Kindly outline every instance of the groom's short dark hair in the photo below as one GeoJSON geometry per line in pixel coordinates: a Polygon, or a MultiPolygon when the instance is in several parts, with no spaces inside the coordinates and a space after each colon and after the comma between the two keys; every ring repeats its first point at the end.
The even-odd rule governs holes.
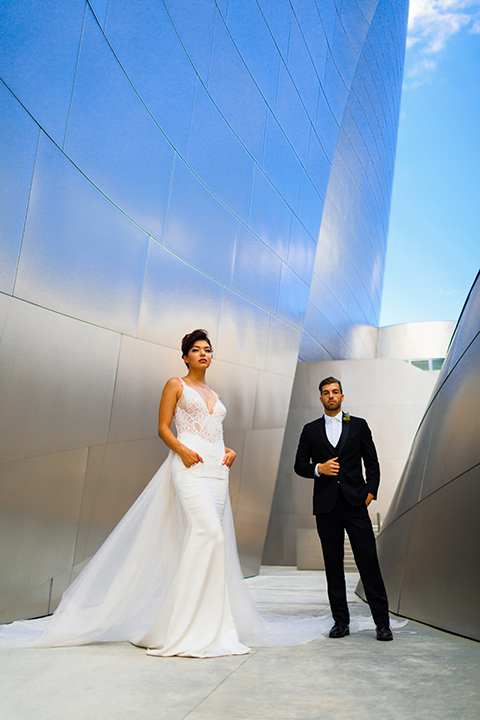
{"type": "Polygon", "coordinates": [[[320,394],[322,394],[322,388],[326,385],[334,384],[334,383],[338,384],[340,389],[340,392],[343,396],[343,391],[341,383],[339,380],[331,376],[324,379],[320,382],[319,387],[320,394]]]}

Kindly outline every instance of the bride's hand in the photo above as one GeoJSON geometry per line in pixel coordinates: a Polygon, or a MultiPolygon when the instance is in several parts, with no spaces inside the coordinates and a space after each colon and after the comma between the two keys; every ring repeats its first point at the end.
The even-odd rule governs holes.
{"type": "Polygon", "coordinates": [[[200,462],[203,463],[203,458],[199,454],[192,450],[186,447],[179,453],[185,466],[188,468],[200,462]]]}
{"type": "Polygon", "coordinates": [[[231,449],[227,448],[225,448],[225,454],[221,464],[223,464],[230,468],[234,461],[236,457],[236,453],[231,449]]]}

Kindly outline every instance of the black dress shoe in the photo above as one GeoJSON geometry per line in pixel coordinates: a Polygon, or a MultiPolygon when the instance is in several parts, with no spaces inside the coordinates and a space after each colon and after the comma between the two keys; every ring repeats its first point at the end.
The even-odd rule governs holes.
{"type": "Polygon", "coordinates": [[[329,638],[342,638],[349,635],[349,627],[336,622],[330,631],[329,638]]]}
{"type": "Polygon", "coordinates": [[[377,625],[376,630],[376,639],[382,641],[393,641],[393,635],[391,629],[387,623],[377,625]]]}

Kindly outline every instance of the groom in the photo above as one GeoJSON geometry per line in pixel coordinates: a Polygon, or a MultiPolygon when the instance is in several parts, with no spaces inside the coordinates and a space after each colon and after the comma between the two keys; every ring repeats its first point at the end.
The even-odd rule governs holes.
{"type": "Polygon", "coordinates": [[[298,446],[294,468],[296,473],[303,477],[314,478],[313,512],[315,516],[324,557],[329,600],[334,621],[329,637],[342,638],[349,634],[349,612],[347,603],[344,570],[344,532],[348,533],[355,559],[376,627],[376,639],[384,641],[394,640],[389,624],[388,601],[377,557],[375,538],[367,508],[371,501],[376,498],[380,477],[380,469],[376,451],[370,430],[365,420],[342,412],[341,408],[344,397],[340,381],[333,377],[328,377],[319,384],[320,400],[324,408],[324,416],[304,426],[298,446]],[[362,459],[365,469],[366,481],[363,476],[362,459]]]}

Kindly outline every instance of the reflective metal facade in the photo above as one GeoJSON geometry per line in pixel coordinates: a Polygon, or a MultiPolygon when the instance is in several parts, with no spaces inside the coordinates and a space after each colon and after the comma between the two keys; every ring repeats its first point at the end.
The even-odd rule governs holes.
{"type": "Polygon", "coordinates": [[[402,615],[461,635],[480,640],[479,600],[480,596],[480,570],[478,549],[480,545],[480,445],[478,441],[480,429],[480,275],[476,280],[459,321],[451,346],[424,417],[416,436],[397,492],[393,499],[378,542],[380,559],[392,610],[402,615]]]}
{"type": "Polygon", "coordinates": [[[209,380],[227,404],[226,441],[239,452],[231,478],[231,493],[242,563],[248,575],[259,569],[297,358],[328,357],[366,357],[372,352],[371,329],[377,321],[405,39],[407,1],[390,0],[294,0],[200,0],[179,3],[172,0],[76,0],[66,3],[3,3],[0,27],[1,191],[0,216],[0,358],[2,410],[0,414],[2,619],[46,613],[148,481],[167,453],[156,436],[158,400],[166,378],[184,372],[178,349],[182,334],[198,326],[210,330],[216,357],[209,380]]]}

